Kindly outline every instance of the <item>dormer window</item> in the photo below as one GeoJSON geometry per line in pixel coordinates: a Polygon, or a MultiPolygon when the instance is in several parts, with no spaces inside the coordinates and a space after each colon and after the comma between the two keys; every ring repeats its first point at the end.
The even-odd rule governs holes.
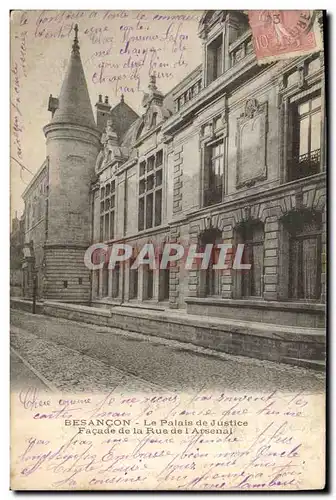
{"type": "Polygon", "coordinates": [[[207,46],[207,82],[208,84],[217,79],[223,72],[223,35],[221,34],[207,46]]]}
{"type": "Polygon", "coordinates": [[[157,112],[153,112],[151,122],[151,127],[155,127],[157,124],[157,114],[158,114],[157,112]]]}

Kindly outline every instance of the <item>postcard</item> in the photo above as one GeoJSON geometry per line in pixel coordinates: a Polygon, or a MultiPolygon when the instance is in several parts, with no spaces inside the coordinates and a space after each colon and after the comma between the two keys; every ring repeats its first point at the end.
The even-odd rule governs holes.
{"type": "Polygon", "coordinates": [[[326,15],[323,11],[219,10],[190,11],[110,10],[15,10],[10,13],[11,39],[11,233],[10,237],[11,471],[11,490],[283,491],[322,490],[326,484],[325,463],[326,272],[327,228],[325,62],[323,40],[326,15]]]}

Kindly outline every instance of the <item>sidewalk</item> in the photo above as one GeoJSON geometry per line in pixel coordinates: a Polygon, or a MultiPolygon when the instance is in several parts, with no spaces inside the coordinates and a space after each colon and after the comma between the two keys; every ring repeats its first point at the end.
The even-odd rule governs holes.
{"type": "Polygon", "coordinates": [[[45,370],[53,370],[56,378],[61,376],[65,369],[62,364],[65,357],[69,360],[69,370],[81,366],[84,371],[76,376],[81,384],[80,377],[98,374],[96,363],[103,369],[110,369],[112,375],[117,370],[128,376],[135,377],[161,388],[161,391],[192,391],[199,390],[203,387],[215,387],[222,391],[229,390],[240,391],[261,391],[284,390],[289,392],[304,390],[316,392],[324,389],[324,375],[307,369],[239,356],[234,356],[194,345],[114,328],[91,325],[43,315],[35,315],[13,309],[11,319],[14,334],[19,331],[21,344],[16,349],[25,344],[25,334],[41,350],[36,352],[33,346],[31,361],[46,358],[45,370]],[[53,355],[47,353],[44,346],[51,341],[53,355]],[[71,356],[67,350],[72,350],[71,356]]]}

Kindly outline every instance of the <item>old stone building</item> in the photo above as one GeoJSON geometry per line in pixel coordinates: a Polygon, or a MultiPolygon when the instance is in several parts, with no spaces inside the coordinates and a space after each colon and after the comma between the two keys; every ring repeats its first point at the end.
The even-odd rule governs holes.
{"type": "Polygon", "coordinates": [[[14,217],[11,222],[10,245],[10,291],[11,295],[16,296],[22,296],[22,268],[23,254],[24,232],[24,220],[22,216],[19,220],[16,210],[14,217]]]}
{"type": "Polygon", "coordinates": [[[94,120],[76,36],[67,72],[59,98],[50,98],[51,121],[44,129],[47,141],[47,160],[25,192],[26,241],[34,240],[37,267],[40,272],[40,296],[66,302],[79,302],[107,308],[122,304],[139,310],[140,306],[156,311],[179,310],[195,315],[315,328],[323,326],[326,277],[326,169],[324,77],[324,52],[259,65],[254,54],[251,32],[246,14],[241,11],[207,11],[200,22],[199,33],[203,43],[203,63],[166,95],[162,94],[153,74],[142,103],[144,112],[140,117],[122,100],[114,108],[105,97],[99,96],[94,120]],[[82,262],[85,250],[92,242],[125,243],[139,249],[145,243],[154,243],[159,250],[167,242],[180,242],[184,245],[222,242],[234,245],[242,241],[252,269],[248,274],[232,270],[198,269],[186,270],[182,261],[164,271],[143,266],[136,270],[130,269],[130,263],[110,271],[107,266],[90,274],[82,262]]]}

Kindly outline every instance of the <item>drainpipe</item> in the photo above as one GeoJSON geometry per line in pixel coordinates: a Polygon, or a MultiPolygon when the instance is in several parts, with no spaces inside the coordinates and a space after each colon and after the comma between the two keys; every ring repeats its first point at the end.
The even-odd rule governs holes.
{"type": "MultiPolygon", "coordinates": [[[[127,237],[126,236],[127,226],[127,171],[125,171],[124,192],[124,203],[123,224],[123,238],[127,237]]],[[[125,301],[125,273],[126,267],[124,261],[123,264],[121,286],[121,306],[125,301]]]]}
{"type": "MultiPolygon", "coordinates": [[[[94,196],[95,198],[94,192],[92,189],[90,194],[91,198],[91,233],[90,238],[91,244],[93,243],[94,233],[94,196]]],[[[93,271],[90,271],[89,277],[90,279],[90,292],[89,296],[90,300],[90,304],[92,304],[93,294],[93,289],[92,291],[93,284],[92,275],[93,271]]]]}

